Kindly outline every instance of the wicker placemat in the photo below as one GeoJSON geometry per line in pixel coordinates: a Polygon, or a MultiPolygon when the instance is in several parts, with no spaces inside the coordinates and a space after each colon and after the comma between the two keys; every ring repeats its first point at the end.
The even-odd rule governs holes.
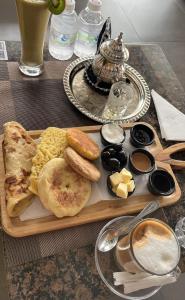
{"type": "Polygon", "coordinates": [[[50,256],[55,254],[59,254],[64,251],[71,249],[79,248],[90,244],[94,244],[96,239],[99,232],[106,222],[105,221],[71,228],[37,235],[23,238],[18,238],[16,239],[5,234],[4,233],[5,256],[8,268],[10,267],[21,264],[25,262],[36,260],[43,257],[50,256]]]}
{"type": "MultiPolygon", "coordinates": [[[[63,62],[52,60],[46,49],[45,54],[45,73],[38,78],[28,78],[22,75],[19,71],[17,62],[20,56],[20,44],[16,42],[8,42],[7,47],[9,62],[0,61],[0,130],[2,130],[3,123],[12,120],[16,120],[22,124],[27,130],[43,129],[49,126],[68,127],[74,126],[91,125],[96,123],[83,115],[68,101],[63,88],[62,79],[66,67],[71,61],[63,62]]],[[[47,233],[36,236],[18,239],[11,238],[4,233],[4,242],[5,256],[9,267],[17,265],[22,263],[58,253],[71,247],[80,247],[94,242],[99,231],[105,222],[100,222],[54,232],[47,233]]],[[[163,53],[160,47],[156,45],[129,45],[130,57],[129,64],[138,70],[148,83],[150,88],[154,89],[165,97],[179,109],[185,113],[184,99],[185,95],[181,86],[163,53]]],[[[147,114],[142,120],[151,123],[159,133],[158,124],[153,104],[152,104],[147,114]]],[[[169,221],[170,222],[171,211],[169,207],[169,221]]]]}

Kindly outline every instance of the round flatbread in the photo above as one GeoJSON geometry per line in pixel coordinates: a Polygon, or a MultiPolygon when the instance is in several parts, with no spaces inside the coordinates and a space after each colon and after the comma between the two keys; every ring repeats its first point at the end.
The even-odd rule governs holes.
{"type": "Polygon", "coordinates": [[[54,158],[47,163],[43,168],[40,173],[38,181],[38,193],[41,201],[46,208],[54,213],[54,215],[60,218],[66,216],[73,216],[80,212],[80,211],[86,204],[89,199],[91,192],[91,185],[90,181],[81,176],[74,171],[67,163],[63,158],[54,158]]]}
{"type": "Polygon", "coordinates": [[[67,162],[71,167],[73,169],[79,174],[89,180],[95,182],[99,180],[101,175],[100,171],[90,162],[82,157],[74,150],[70,147],[65,148],[64,157],[67,162]]]}
{"type": "Polygon", "coordinates": [[[100,149],[98,145],[84,132],[80,130],[75,128],[72,128],[67,130],[67,139],[69,146],[70,146],[77,152],[82,156],[90,160],[94,160],[98,158],[100,155],[100,149]]]}

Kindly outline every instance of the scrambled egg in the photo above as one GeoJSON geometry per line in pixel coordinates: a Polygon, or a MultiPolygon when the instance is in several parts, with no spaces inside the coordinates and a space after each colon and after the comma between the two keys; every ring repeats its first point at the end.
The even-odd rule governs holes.
{"type": "Polygon", "coordinates": [[[66,131],[62,129],[53,127],[48,127],[41,135],[41,141],[37,147],[36,155],[33,157],[32,161],[32,165],[29,190],[35,194],[38,194],[37,185],[38,177],[41,170],[46,163],[50,160],[57,157],[63,157],[63,155],[64,151],[67,146],[67,144],[66,131]]]}

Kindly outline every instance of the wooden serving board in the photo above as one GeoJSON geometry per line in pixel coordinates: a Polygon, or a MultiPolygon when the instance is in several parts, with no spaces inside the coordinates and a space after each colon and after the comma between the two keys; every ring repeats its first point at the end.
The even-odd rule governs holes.
{"type": "MultiPolygon", "coordinates": [[[[14,237],[22,237],[41,233],[56,230],[62,229],[79,225],[117,217],[123,215],[129,215],[141,211],[148,202],[152,200],[159,200],[161,207],[168,206],[176,203],[180,199],[181,191],[171,167],[167,162],[156,160],[156,165],[160,168],[167,170],[173,177],[175,181],[175,192],[169,196],[165,197],[160,196],[158,197],[151,194],[136,196],[133,195],[126,200],[114,200],[104,201],[105,199],[93,205],[83,208],[79,214],[73,217],[66,217],[59,219],[54,216],[50,216],[33,220],[21,221],[18,217],[14,218],[10,218],[7,213],[4,186],[5,173],[3,143],[3,134],[0,137],[0,162],[1,166],[0,171],[0,182],[1,204],[2,226],[6,233],[14,237]]],[[[148,147],[149,151],[156,157],[164,150],[157,135],[153,127],[148,124],[147,125],[153,130],[155,137],[154,143],[148,147]]],[[[80,129],[87,133],[98,132],[101,126],[90,126],[86,127],[80,127],[80,129]]],[[[40,129],[36,131],[30,131],[31,136],[35,139],[39,137],[42,132],[40,129]]],[[[130,128],[136,123],[132,123],[124,125],[125,130],[130,128]]],[[[146,124],[142,122],[138,122],[141,124],[146,124]]]]}

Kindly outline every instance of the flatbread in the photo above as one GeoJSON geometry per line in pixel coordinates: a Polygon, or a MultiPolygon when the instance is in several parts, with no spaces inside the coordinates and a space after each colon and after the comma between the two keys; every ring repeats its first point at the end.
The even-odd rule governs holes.
{"type": "Polygon", "coordinates": [[[36,150],[36,144],[34,141],[26,131],[19,123],[12,121],[4,124],[4,139],[5,161],[5,188],[7,204],[7,209],[9,217],[14,217],[19,215],[23,210],[31,204],[31,199],[33,195],[28,189],[29,183],[29,178],[31,171],[32,163],[32,159],[35,154],[36,150]]]}
{"type": "Polygon", "coordinates": [[[40,173],[38,181],[38,192],[40,199],[44,206],[46,208],[54,213],[54,215],[60,218],[66,216],[73,216],[80,212],[80,211],[86,204],[90,196],[91,192],[91,185],[90,181],[81,176],[74,171],[67,163],[63,158],[55,158],[47,162],[40,173]]]}

